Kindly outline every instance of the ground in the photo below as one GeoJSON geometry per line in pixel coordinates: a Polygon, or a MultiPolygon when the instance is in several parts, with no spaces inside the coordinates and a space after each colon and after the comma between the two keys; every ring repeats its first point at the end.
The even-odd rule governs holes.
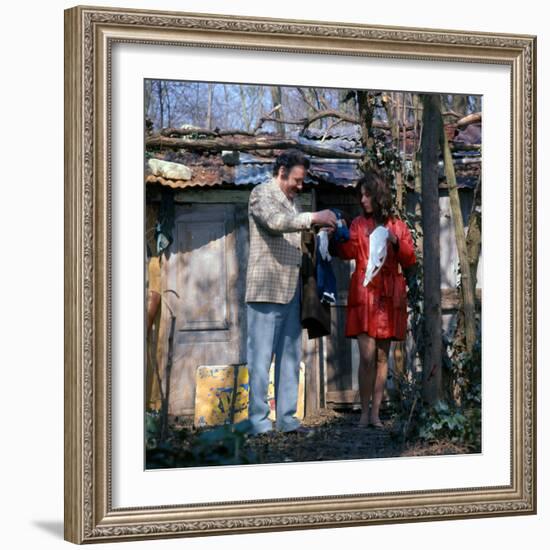
{"type": "Polygon", "coordinates": [[[271,435],[247,439],[246,445],[253,449],[260,463],[353,459],[374,458],[438,454],[458,454],[468,451],[449,442],[427,443],[421,444],[417,443],[403,442],[402,432],[396,422],[388,418],[384,419],[385,429],[367,428],[358,425],[359,413],[339,412],[328,409],[305,420],[303,425],[314,428],[309,434],[286,434],[274,431],[271,435]]]}
{"type": "Polygon", "coordinates": [[[235,434],[230,426],[211,428],[191,429],[172,418],[170,434],[165,444],[147,449],[147,468],[156,468],[253,463],[305,462],[310,461],[377,458],[450,454],[461,454],[469,452],[468,448],[448,441],[424,442],[417,440],[404,441],[402,424],[392,418],[381,416],[386,429],[367,428],[358,426],[359,412],[342,412],[326,409],[304,420],[303,425],[314,429],[307,434],[299,433],[287,434],[275,431],[250,438],[244,434],[235,434]]]}

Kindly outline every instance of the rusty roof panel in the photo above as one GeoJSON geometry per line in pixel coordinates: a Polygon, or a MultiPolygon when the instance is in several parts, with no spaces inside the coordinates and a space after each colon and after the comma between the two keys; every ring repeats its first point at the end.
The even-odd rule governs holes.
{"type": "MultiPolygon", "coordinates": [[[[158,183],[176,189],[181,189],[191,187],[200,187],[221,185],[224,183],[233,183],[234,179],[234,167],[227,166],[220,162],[215,162],[207,161],[202,163],[197,159],[192,163],[189,162],[185,163],[192,172],[191,180],[173,180],[154,175],[147,169],[146,172],[146,184],[153,184],[158,183]]],[[[171,163],[176,160],[170,158],[171,163]]],[[[161,158],[161,160],[169,160],[166,158],[161,158]]]]}

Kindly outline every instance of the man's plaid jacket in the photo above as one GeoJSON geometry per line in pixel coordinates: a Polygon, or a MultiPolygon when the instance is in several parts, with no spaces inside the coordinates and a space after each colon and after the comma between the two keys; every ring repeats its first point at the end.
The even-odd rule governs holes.
{"type": "Polygon", "coordinates": [[[247,274],[246,302],[255,302],[288,303],[292,298],[296,290],[302,258],[301,243],[301,231],[309,229],[311,225],[312,213],[301,211],[297,202],[289,200],[281,190],[276,180],[257,185],[252,191],[249,200],[249,220],[250,244],[247,274]]]}

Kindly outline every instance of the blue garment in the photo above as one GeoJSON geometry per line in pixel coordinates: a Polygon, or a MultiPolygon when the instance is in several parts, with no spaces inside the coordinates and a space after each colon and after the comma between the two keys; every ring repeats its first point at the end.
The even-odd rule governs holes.
{"type": "Polygon", "coordinates": [[[331,260],[325,260],[319,251],[320,247],[320,236],[318,234],[316,240],[317,245],[316,258],[316,273],[318,296],[322,303],[326,303],[335,304],[337,298],[336,281],[331,264],[331,260]]]}
{"type": "MultiPolygon", "coordinates": [[[[347,242],[350,237],[348,226],[342,223],[338,223],[336,230],[333,236],[337,243],[347,242]]],[[[343,215],[341,211],[333,208],[332,210],[335,214],[338,220],[343,220],[343,215]]]]}
{"type": "Polygon", "coordinates": [[[302,348],[301,339],[302,330],[300,316],[301,286],[298,282],[294,298],[287,304],[260,302],[247,302],[247,359],[249,375],[249,399],[248,416],[251,424],[250,433],[255,434],[272,430],[272,424],[269,418],[270,408],[267,399],[269,380],[269,371],[273,354],[275,354],[275,378],[276,426],[279,431],[290,431],[296,429],[301,423],[295,416],[297,409],[299,374],[302,348]]]}

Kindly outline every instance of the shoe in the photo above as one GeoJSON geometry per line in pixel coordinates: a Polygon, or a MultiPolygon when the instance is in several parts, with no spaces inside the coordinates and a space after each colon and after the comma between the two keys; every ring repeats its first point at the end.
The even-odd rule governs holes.
{"type": "Polygon", "coordinates": [[[367,425],[377,430],[384,430],[385,428],[384,424],[381,422],[373,423],[371,422],[367,425]]]}
{"type": "Polygon", "coordinates": [[[370,420],[369,422],[368,417],[361,417],[359,421],[356,424],[356,426],[361,428],[368,427],[371,425],[370,420]]]}
{"type": "Polygon", "coordinates": [[[246,434],[246,438],[249,439],[255,439],[268,438],[273,436],[274,435],[274,431],[275,430],[272,429],[264,431],[263,432],[251,433],[246,434]]]}
{"type": "Polygon", "coordinates": [[[301,425],[296,428],[295,429],[283,432],[283,433],[288,434],[300,434],[307,435],[313,433],[313,428],[309,428],[302,425],[301,425]]]}

